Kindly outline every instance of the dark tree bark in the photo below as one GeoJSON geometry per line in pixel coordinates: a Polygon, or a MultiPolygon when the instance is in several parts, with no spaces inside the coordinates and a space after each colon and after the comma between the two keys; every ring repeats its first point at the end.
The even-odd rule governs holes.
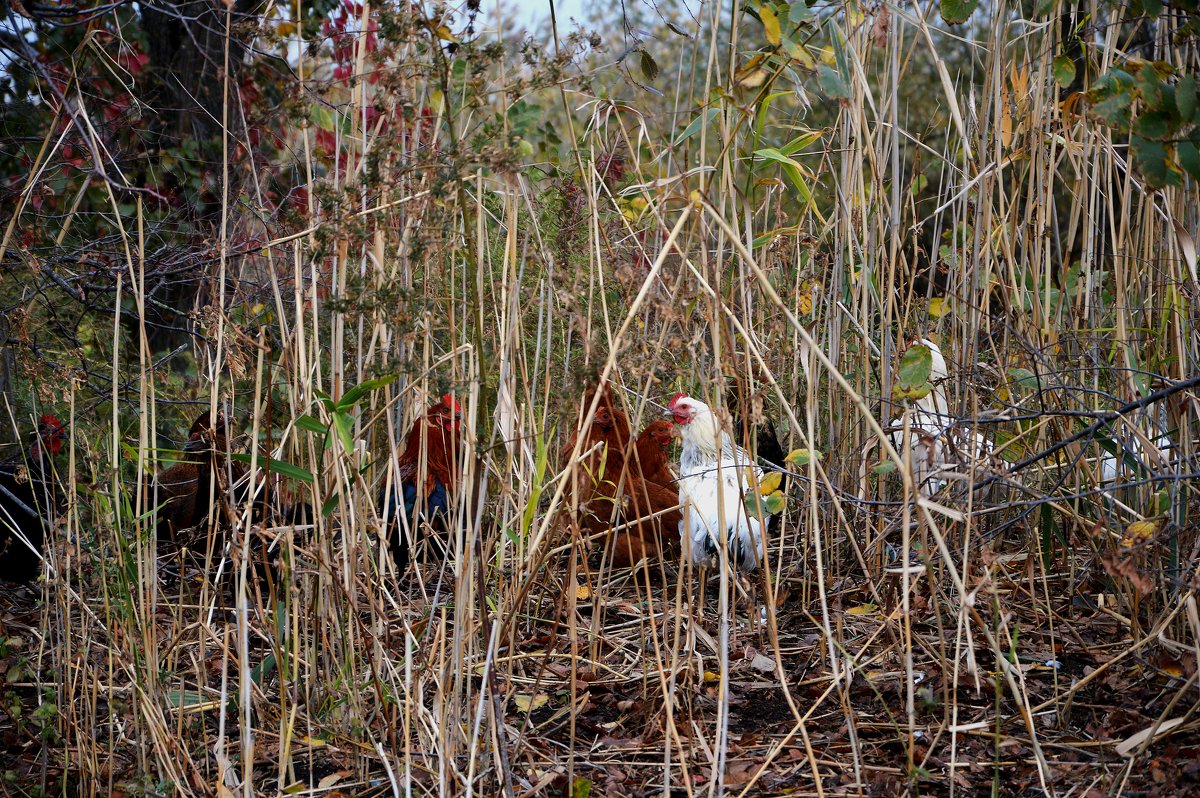
{"type": "Polygon", "coordinates": [[[223,85],[227,26],[229,33],[229,125],[232,133],[238,130],[240,115],[234,112],[246,46],[239,36],[260,5],[259,0],[236,0],[230,9],[220,0],[156,0],[143,6],[142,16],[157,93],[150,101],[167,124],[167,135],[181,140],[186,138],[205,139],[220,133],[223,116],[222,108],[226,90],[223,85]]]}

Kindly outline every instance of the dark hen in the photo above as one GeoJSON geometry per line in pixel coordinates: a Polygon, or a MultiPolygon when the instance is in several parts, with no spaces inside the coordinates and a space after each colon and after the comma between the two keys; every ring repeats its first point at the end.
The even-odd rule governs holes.
{"type": "MultiPolygon", "coordinates": [[[[220,474],[226,467],[226,454],[229,450],[225,417],[219,411],[214,420],[206,410],[196,419],[182,448],[184,455],[182,460],[159,473],[154,482],[150,498],[151,506],[158,506],[157,534],[160,541],[171,541],[185,545],[194,542],[184,532],[198,529],[206,533],[213,514],[214,504],[213,499],[225,496],[220,474]]],[[[234,482],[244,475],[245,468],[240,464],[232,464],[234,482]]],[[[218,512],[214,523],[219,527],[224,526],[226,521],[218,512]]]]}
{"type": "Polygon", "coordinates": [[[40,419],[39,426],[26,450],[0,465],[0,581],[27,582],[34,580],[40,572],[41,554],[54,514],[62,508],[63,496],[51,459],[62,449],[65,439],[64,428],[55,416],[46,415],[40,419]]]}
{"type": "Polygon", "coordinates": [[[382,516],[385,520],[389,546],[398,574],[406,572],[413,551],[427,527],[440,534],[445,532],[457,497],[463,468],[462,407],[452,395],[446,394],[413,424],[406,437],[404,448],[398,458],[393,480],[384,486],[379,499],[382,516]],[[402,513],[408,524],[401,522],[402,513]]]}

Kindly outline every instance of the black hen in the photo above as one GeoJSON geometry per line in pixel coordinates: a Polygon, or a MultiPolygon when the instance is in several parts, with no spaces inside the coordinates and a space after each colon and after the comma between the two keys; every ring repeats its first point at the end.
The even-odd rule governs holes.
{"type": "Polygon", "coordinates": [[[63,426],[55,416],[46,415],[42,417],[27,449],[0,465],[0,579],[15,582],[29,582],[36,578],[40,570],[41,554],[53,514],[62,509],[63,497],[51,460],[63,448],[65,437],[63,426]]]}

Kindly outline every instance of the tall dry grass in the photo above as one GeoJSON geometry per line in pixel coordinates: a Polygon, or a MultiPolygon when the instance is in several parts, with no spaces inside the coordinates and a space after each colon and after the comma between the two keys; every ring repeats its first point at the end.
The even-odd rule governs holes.
{"type": "MultiPolygon", "coordinates": [[[[255,174],[235,174],[227,136],[223,205],[209,287],[195,303],[200,393],[230,413],[259,466],[266,452],[313,475],[286,481],[295,496],[327,511],[310,526],[255,528],[243,506],[227,549],[212,549],[207,570],[164,576],[143,486],[164,453],[154,438],[168,393],[150,337],[113,334],[111,419],[84,416],[94,397],[66,389],[79,431],[61,468],[74,501],[52,550],[25,677],[49,712],[21,788],[85,793],[497,795],[592,794],[802,794],[1072,792],[1140,783],[1154,733],[1195,733],[1197,616],[1193,392],[1180,390],[1120,419],[1105,415],[1196,374],[1195,186],[1146,191],[1121,140],[1065,96],[1052,75],[1058,25],[1000,1],[949,33],[927,5],[821,8],[806,49],[844,83],[844,100],[794,63],[764,62],[762,77],[742,69],[764,39],[759,23],[718,2],[646,45],[662,72],[655,79],[618,49],[588,53],[530,90],[574,43],[555,31],[537,71],[506,55],[468,84],[408,7],[392,11],[412,27],[394,40],[387,82],[330,83],[328,59],[291,46],[295,75],[337,110],[335,160],[315,153],[318,123],[301,123],[290,142],[307,189],[307,228],[285,229],[247,214],[234,185],[255,196],[255,174]],[[775,523],[762,576],[700,575],[678,562],[617,574],[570,520],[568,472],[558,455],[587,382],[606,378],[633,417],[646,420],[676,388],[778,420],[786,448],[821,452],[793,472],[787,512],[775,523]],[[463,400],[470,435],[464,480],[482,479],[485,501],[460,503],[446,560],[431,555],[399,582],[382,544],[376,498],[410,423],[447,388],[463,400]],[[964,466],[966,478],[932,499],[918,495],[883,433],[903,410],[891,400],[897,358],[915,334],[935,338],[949,359],[951,412],[998,445],[995,456],[964,466]],[[558,163],[505,162],[512,105],[532,98],[565,141],[558,163]],[[1102,721],[1095,702],[1122,694],[1112,677],[1159,691],[1134,721],[1102,721]],[[1124,438],[1147,465],[1099,494],[1101,459],[1124,438]],[[429,113],[383,132],[362,124],[373,104],[402,98],[429,113]],[[280,553],[280,589],[264,594],[249,554],[258,535],[280,553]],[[397,373],[351,408],[333,406],[354,384],[397,373]],[[339,412],[346,424],[340,437],[296,425],[305,414],[328,426],[339,412]],[[801,140],[786,171],[760,151],[801,140]],[[1051,449],[1103,416],[1098,438],[1051,449]],[[1171,433],[1164,459],[1150,455],[1160,417],[1171,433]]],[[[124,265],[115,302],[144,310],[144,227],[141,214],[115,215],[124,265]]],[[[1091,52],[1101,68],[1121,59],[1130,30],[1096,4],[1091,52]]],[[[1155,27],[1146,56],[1194,69],[1194,45],[1174,46],[1166,20],[1155,27]]],[[[359,40],[356,74],[379,69],[359,40]]]]}

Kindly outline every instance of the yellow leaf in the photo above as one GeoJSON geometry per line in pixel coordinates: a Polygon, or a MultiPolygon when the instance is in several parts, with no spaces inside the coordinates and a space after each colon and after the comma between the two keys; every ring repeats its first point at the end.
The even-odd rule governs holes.
{"type": "Polygon", "coordinates": [[[328,744],[324,739],[309,737],[305,736],[305,737],[294,738],[294,743],[314,748],[322,747],[328,744]]]}
{"type": "Polygon", "coordinates": [[[929,301],[928,314],[934,318],[941,318],[949,313],[951,309],[951,303],[944,297],[932,297],[929,301]]]}
{"type": "Polygon", "coordinates": [[[878,606],[873,603],[867,603],[850,608],[846,610],[847,614],[857,616],[863,616],[873,614],[878,611],[878,606]]]}
{"type": "Polygon", "coordinates": [[[793,450],[787,456],[784,461],[800,466],[806,465],[811,461],[820,461],[823,456],[820,451],[803,448],[793,450]]]}
{"type": "Polygon", "coordinates": [[[718,673],[710,671],[704,671],[703,676],[703,681],[707,683],[715,682],[719,681],[720,677],[718,673]]]}
{"type": "Polygon", "coordinates": [[[765,4],[759,8],[759,14],[763,24],[766,37],[769,43],[774,46],[778,46],[782,42],[780,23],[776,14],[772,8],[765,4]]]}
{"type": "Polygon", "coordinates": [[[575,589],[576,599],[579,601],[584,601],[590,599],[592,595],[590,585],[577,583],[575,589]]]}
{"type": "Polygon", "coordinates": [[[286,37],[295,33],[296,29],[296,25],[292,22],[281,22],[277,27],[278,34],[282,37],[286,37]]]}
{"type": "Polygon", "coordinates": [[[783,48],[787,55],[797,62],[805,69],[815,69],[815,61],[812,56],[803,46],[789,40],[783,42],[783,48]]]}
{"type": "Polygon", "coordinates": [[[782,479],[782,474],[779,472],[770,472],[759,483],[759,491],[763,496],[768,495],[778,490],[782,479]]]}
{"type": "Polygon", "coordinates": [[[524,712],[529,712],[545,705],[549,701],[549,696],[543,692],[532,696],[524,694],[517,694],[513,696],[513,702],[519,711],[524,712]]]}
{"type": "Polygon", "coordinates": [[[811,278],[806,280],[802,283],[799,298],[799,310],[801,315],[810,315],[814,307],[817,294],[821,287],[819,282],[811,278]]]}
{"type": "Polygon", "coordinates": [[[1165,519],[1158,518],[1134,522],[1127,527],[1126,532],[1121,541],[1123,545],[1128,547],[1144,542],[1153,538],[1163,525],[1165,519]]]}
{"type": "Polygon", "coordinates": [[[756,88],[764,84],[769,74],[765,69],[756,69],[738,81],[738,86],[742,88],[756,88]]]}

